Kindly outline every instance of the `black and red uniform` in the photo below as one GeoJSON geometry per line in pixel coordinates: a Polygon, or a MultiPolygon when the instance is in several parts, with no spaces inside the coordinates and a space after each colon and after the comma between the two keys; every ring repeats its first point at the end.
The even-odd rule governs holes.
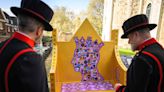
{"type": "Polygon", "coordinates": [[[12,37],[5,41],[0,44],[0,92],[48,92],[48,87],[47,78],[46,74],[45,65],[42,59],[42,57],[33,50],[34,45],[34,41],[29,38],[21,33],[17,32],[15,32],[12,37]]]}
{"type": "Polygon", "coordinates": [[[164,92],[164,50],[162,46],[153,38],[151,38],[142,44],[138,47],[139,51],[134,57],[130,66],[128,69],[127,74],[127,79],[126,86],[121,86],[117,88],[116,92],[164,92]]]}

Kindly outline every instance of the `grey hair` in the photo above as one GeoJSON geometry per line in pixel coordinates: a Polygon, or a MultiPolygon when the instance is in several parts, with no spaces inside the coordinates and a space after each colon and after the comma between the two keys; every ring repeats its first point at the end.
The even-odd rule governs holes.
{"type": "Polygon", "coordinates": [[[23,14],[19,14],[18,17],[18,22],[19,30],[26,33],[34,32],[37,28],[38,27],[43,27],[44,28],[43,24],[39,21],[34,18],[23,14]]]}
{"type": "Polygon", "coordinates": [[[151,37],[150,30],[149,28],[146,28],[142,29],[138,31],[140,35],[143,39],[147,39],[147,38],[151,37]]]}
{"type": "Polygon", "coordinates": [[[150,33],[150,29],[148,28],[143,28],[145,29],[140,29],[138,32],[142,34],[149,33],[150,33]]]}

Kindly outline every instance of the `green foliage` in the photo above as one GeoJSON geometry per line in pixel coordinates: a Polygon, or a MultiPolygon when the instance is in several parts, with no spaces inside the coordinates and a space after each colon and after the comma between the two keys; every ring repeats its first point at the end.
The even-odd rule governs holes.
{"type": "Polygon", "coordinates": [[[81,23],[86,17],[87,15],[87,17],[94,27],[99,35],[101,36],[102,34],[102,26],[103,14],[104,0],[90,0],[90,2],[87,9],[87,12],[82,11],[82,13],[81,11],[79,15],[78,13],[78,15],[71,11],[70,11],[64,7],[56,7],[54,10],[54,15],[52,19],[51,23],[54,28],[56,28],[59,33],[63,32],[65,33],[69,32],[73,32],[77,30],[79,27],[81,23]]]}
{"type": "Polygon", "coordinates": [[[90,21],[93,25],[96,30],[101,37],[102,33],[102,28],[103,14],[104,4],[104,0],[90,0],[90,1],[87,12],[87,16],[90,21]]]}
{"type": "Polygon", "coordinates": [[[73,25],[70,18],[69,19],[70,15],[68,14],[74,14],[71,12],[67,11],[65,7],[58,7],[54,9],[54,15],[51,23],[53,26],[55,28],[60,31],[66,32],[71,31],[73,30],[71,29],[73,25]]]}
{"type": "Polygon", "coordinates": [[[135,54],[136,53],[131,50],[127,49],[119,49],[120,56],[121,55],[134,56],[135,54]]]}
{"type": "Polygon", "coordinates": [[[81,23],[81,21],[80,17],[77,16],[73,21],[74,29],[75,32],[79,27],[81,23]]]}
{"type": "Polygon", "coordinates": [[[43,36],[42,41],[43,42],[51,42],[52,38],[49,36],[43,36]]]}

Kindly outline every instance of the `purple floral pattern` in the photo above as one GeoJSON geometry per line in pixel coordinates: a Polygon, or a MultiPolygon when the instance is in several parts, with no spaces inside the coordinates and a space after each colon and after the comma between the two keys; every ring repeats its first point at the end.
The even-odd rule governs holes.
{"type": "Polygon", "coordinates": [[[112,84],[108,83],[110,82],[98,81],[100,82],[80,82],[70,83],[66,83],[62,85],[62,92],[85,92],[90,90],[94,90],[92,91],[97,90],[113,90],[113,88],[112,84]]]}
{"type": "Polygon", "coordinates": [[[76,36],[75,38],[76,48],[74,52],[74,56],[72,60],[72,63],[74,67],[74,69],[76,72],[80,72],[82,76],[82,81],[102,81],[103,79],[103,78],[99,72],[97,66],[100,58],[100,54],[99,52],[101,48],[104,44],[103,42],[99,43],[98,42],[97,40],[93,41],[92,41],[91,37],[87,37],[87,39],[86,41],[83,37],[80,39],[79,40],[76,36]]]}

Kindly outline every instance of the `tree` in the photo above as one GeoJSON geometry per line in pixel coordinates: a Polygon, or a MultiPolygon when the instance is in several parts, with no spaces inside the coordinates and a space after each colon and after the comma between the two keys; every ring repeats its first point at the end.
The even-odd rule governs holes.
{"type": "Polygon", "coordinates": [[[51,22],[52,26],[58,30],[59,31],[65,32],[69,32],[72,31],[73,24],[71,20],[72,17],[70,16],[74,16],[74,13],[69,11],[67,11],[65,7],[56,7],[54,10],[54,15],[51,22]]]}
{"type": "Polygon", "coordinates": [[[81,19],[78,15],[73,21],[74,29],[75,32],[79,27],[81,23],[81,19]]]}
{"type": "Polygon", "coordinates": [[[75,13],[71,11],[69,11],[64,7],[56,7],[54,10],[54,15],[51,22],[52,26],[57,29],[59,33],[68,33],[72,32],[72,33],[78,29],[81,23],[86,17],[87,16],[90,21],[93,25],[97,32],[101,37],[102,33],[102,26],[103,14],[104,0],[90,0],[90,2],[88,6],[87,12],[80,12],[80,14],[79,15],[75,15],[75,13]]]}
{"type": "Polygon", "coordinates": [[[90,1],[87,12],[87,16],[90,21],[93,25],[97,32],[101,37],[102,33],[102,28],[103,14],[104,4],[104,0],[90,0],[90,1]]]}
{"type": "Polygon", "coordinates": [[[68,39],[66,34],[69,33],[73,34],[73,32],[75,32],[81,23],[82,22],[81,20],[82,16],[79,16],[83,13],[80,13],[80,15],[75,15],[74,12],[70,11],[69,11],[64,7],[56,7],[54,10],[54,15],[51,22],[52,26],[57,29],[58,33],[59,33],[58,38],[58,40],[63,41],[67,41],[64,39],[70,40],[68,39]]]}
{"type": "Polygon", "coordinates": [[[43,42],[51,42],[52,38],[49,36],[43,36],[42,41],[43,42]]]}

